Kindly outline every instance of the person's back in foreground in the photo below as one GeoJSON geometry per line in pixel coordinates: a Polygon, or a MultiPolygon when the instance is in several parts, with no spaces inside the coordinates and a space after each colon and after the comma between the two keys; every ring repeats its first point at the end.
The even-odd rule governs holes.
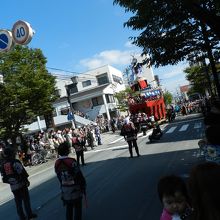
{"type": "Polygon", "coordinates": [[[210,162],[205,162],[207,163],[200,164],[194,167],[191,171],[189,179],[189,191],[191,198],[192,202],[193,214],[191,220],[220,220],[220,165],[210,162]]]}
{"type": "Polygon", "coordinates": [[[12,192],[13,193],[16,205],[17,213],[20,219],[21,220],[27,220],[32,219],[37,217],[37,215],[36,214],[32,212],[28,187],[29,187],[30,183],[28,180],[28,176],[29,176],[25,169],[19,160],[15,159],[15,155],[11,148],[5,148],[3,154],[3,159],[4,157],[1,167],[1,173],[3,182],[9,184],[12,192]],[[23,207],[24,206],[25,211],[24,213],[23,207]]]}
{"type": "Polygon", "coordinates": [[[60,144],[58,148],[58,153],[60,157],[56,160],[55,165],[55,171],[56,173],[61,186],[61,194],[63,202],[66,207],[66,219],[68,220],[72,220],[73,218],[73,211],[75,212],[74,215],[74,220],[81,220],[82,218],[82,201],[83,193],[85,196],[86,192],[86,182],[84,177],[78,165],[77,166],[77,162],[74,158],[68,157],[69,152],[69,148],[68,143],[64,142],[64,143],[60,144]]]}

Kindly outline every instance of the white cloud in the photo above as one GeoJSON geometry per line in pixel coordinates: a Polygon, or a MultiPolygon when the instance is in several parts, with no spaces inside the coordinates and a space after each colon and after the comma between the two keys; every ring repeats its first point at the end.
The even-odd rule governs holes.
{"type": "Polygon", "coordinates": [[[184,65],[171,66],[170,70],[163,74],[163,78],[166,79],[172,78],[178,76],[178,75],[182,75],[183,73],[183,71],[186,67],[185,63],[184,65]]]}
{"type": "Polygon", "coordinates": [[[124,46],[127,48],[134,48],[136,46],[132,44],[131,41],[127,41],[124,46]]]}
{"type": "Polygon", "coordinates": [[[181,76],[180,74],[178,78],[175,78],[177,77],[166,79],[162,79],[161,82],[162,88],[167,90],[173,93],[177,93],[175,92],[179,91],[179,87],[185,85],[189,85],[189,80],[188,82],[185,78],[185,76],[183,73],[181,76]]]}
{"type": "Polygon", "coordinates": [[[131,50],[124,51],[116,50],[105,50],[107,51],[103,51],[98,54],[94,55],[93,57],[84,59],[80,61],[80,65],[81,65],[89,69],[93,69],[107,64],[112,65],[118,66],[129,65],[131,61],[131,55],[135,52],[131,50]]]}
{"type": "MultiPolygon", "coordinates": [[[[87,70],[94,69],[101,66],[109,64],[121,70],[122,70],[126,67],[131,64],[132,56],[136,56],[140,55],[140,49],[138,50],[136,46],[132,47],[132,45],[129,41],[125,43],[125,47],[130,48],[127,50],[106,50],[94,55],[94,56],[90,58],[82,59],[79,63],[79,67],[82,68],[86,68],[87,70]]],[[[185,79],[185,75],[183,71],[187,66],[187,64],[182,62],[183,63],[177,64],[179,65],[161,67],[154,69],[154,74],[159,76],[161,80],[162,87],[165,88],[171,92],[176,92],[180,85],[186,85],[190,83],[185,79]]]]}

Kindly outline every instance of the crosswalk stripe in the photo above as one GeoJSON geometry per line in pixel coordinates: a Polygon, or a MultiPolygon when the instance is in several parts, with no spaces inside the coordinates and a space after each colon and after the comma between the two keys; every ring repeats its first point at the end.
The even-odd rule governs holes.
{"type": "Polygon", "coordinates": [[[179,131],[186,131],[189,125],[190,124],[185,124],[187,125],[183,125],[180,129],[179,131]]]}
{"type": "Polygon", "coordinates": [[[194,129],[201,128],[202,127],[202,123],[200,122],[196,123],[195,122],[194,129]]]}
{"type": "Polygon", "coordinates": [[[172,133],[177,127],[176,125],[175,127],[171,127],[166,133],[172,133]]]}
{"type": "MultiPolygon", "coordinates": [[[[109,143],[110,144],[114,144],[118,142],[118,143],[126,141],[124,139],[124,137],[119,137],[119,138],[109,143]]],[[[183,132],[181,131],[186,131],[188,129],[189,125],[190,124],[184,124],[186,125],[182,125],[180,129],[177,131],[183,132]]],[[[144,137],[142,132],[138,134],[138,137],[142,139],[143,138],[144,138],[149,135],[152,131],[153,130],[149,130],[148,132],[147,130],[147,135],[145,136],[144,137]]],[[[196,129],[198,129],[202,127],[202,122],[197,122],[195,123],[193,128],[196,129]]],[[[170,128],[164,133],[173,133],[174,131],[177,127],[178,126],[174,126],[170,128]]]]}

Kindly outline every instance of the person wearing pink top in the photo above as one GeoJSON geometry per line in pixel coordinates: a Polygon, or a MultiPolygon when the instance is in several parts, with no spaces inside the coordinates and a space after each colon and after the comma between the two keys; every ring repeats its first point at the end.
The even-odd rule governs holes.
{"type": "Polygon", "coordinates": [[[160,200],[163,205],[163,210],[161,215],[160,220],[177,220],[188,219],[188,218],[191,214],[191,209],[189,205],[189,199],[186,185],[183,179],[177,176],[173,175],[168,175],[170,176],[165,176],[160,179],[158,183],[158,193],[160,200]]]}

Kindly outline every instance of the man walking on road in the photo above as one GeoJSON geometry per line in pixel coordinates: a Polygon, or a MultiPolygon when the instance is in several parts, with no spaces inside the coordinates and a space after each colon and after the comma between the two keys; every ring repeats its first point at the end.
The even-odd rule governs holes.
{"type": "Polygon", "coordinates": [[[129,119],[129,117],[127,117],[126,119],[125,117],[124,123],[121,130],[121,135],[124,136],[124,137],[128,144],[130,156],[130,158],[133,158],[133,153],[132,148],[134,147],[138,157],[140,156],[138,147],[137,142],[137,130],[134,125],[129,119]]]}
{"type": "Polygon", "coordinates": [[[61,186],[61,194],[63,202],[66,207],[66,220],[73,220],[73,209],[74,211],[74,220],[81,220],[82,218],[82,200],[83,194],[86,195],[86,182],[84,177],[75,159],[68,156],[70,150],[67,142],[64,142],[59,145],[58,149],[58,153],[60,157],[56,160],[55,165],[55,171],[56,173],[61,186]]]}
{"type": "Polygon", "coordinates": [[[9,148],[5,148],[3,152],[3,160],[1,168],[1,173],[3,182],[6,183],[10,184],[11,190],[14,195],[18,216],[19,216],[20,220],[29,220],[37,217],[38,216],[34,213],[33,213],[31,208],[30,199],[28,188],[30,184],[28,180],[28,176],[29,176],[25,169],[19,160],[15,159],[15,156],[13,151],[9,148]],[[24,207],[26,212],[27,217],[27,219],[23,210],[23,204],[21,203],[24,203],[24,207]]]}

